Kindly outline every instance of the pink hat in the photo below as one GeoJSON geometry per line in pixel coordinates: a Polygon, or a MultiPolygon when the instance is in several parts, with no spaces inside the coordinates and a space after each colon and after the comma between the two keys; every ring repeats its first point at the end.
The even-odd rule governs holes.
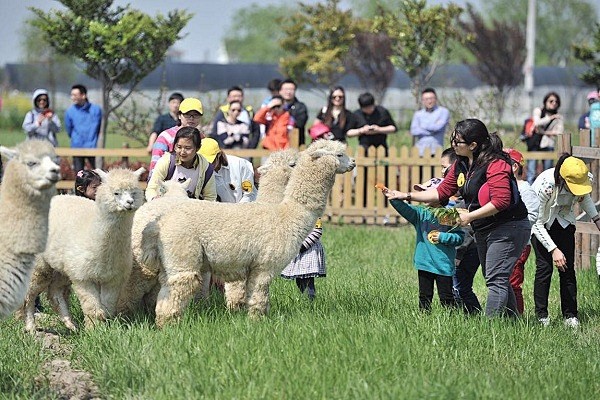
{"type": "Polygon", "coordinates": [[[587,94],[587,100],[597,100],[598,98],[598,92],[596,91],[592,91],[587,94]]]}

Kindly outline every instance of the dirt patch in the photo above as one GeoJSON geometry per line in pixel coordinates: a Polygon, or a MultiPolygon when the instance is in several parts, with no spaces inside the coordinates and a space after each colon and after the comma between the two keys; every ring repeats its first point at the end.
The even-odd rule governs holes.
{"type": "Polygon", "coordinates": [[[36,336],[42,343],[43,348],[48,350],[55,358],[44,364],[42,374],[35,379],[37,383],[44,386],[48,386],[51,390],[57,394],[60,399],[79,400],[84,400],[101,399],[99,390],[93,381],[92,377],[87,371],[73,369],[70,362],[67,358],[71,355],[72,349],[67,345],[63,343],[58,335],[50,332],[37,332],[36,336]]]}

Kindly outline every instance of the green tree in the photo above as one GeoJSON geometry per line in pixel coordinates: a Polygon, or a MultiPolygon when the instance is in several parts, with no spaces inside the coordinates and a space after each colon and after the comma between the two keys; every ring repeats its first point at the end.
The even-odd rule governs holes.
{"type": "Polygon", "coordinates": [[[593,36],[593,43],[587,43],[578,45],[574,45],[574,54],[577,59],[584,62],[589,68],[589,70],[580,75],[580,78],[587,83],[594,86],[600,90],[600,23],[595,23],[595,30],[593,36]]]}
{"type": "MultiPolygon", "coordinates": [[[[537,0],[536,23],[536,52],[535,56],[536,64],[543,65],[556,65],[563,66],[572,64],[575,59],[571,50],[572,44],[584,42],[590,37],[590,33],[598,19],[598,15],[590,2],[583,0],[537,0]]],[[[484,3],[484,10],[486,15],[493,15],[495,19],[512,22],[517,21],[525,30],[527,15],[527,8],[528,0],[490,0],[484,3]]]]}
{"type": "Polygon", "coordinates": [[[84,63],[84,70],[87,75],[100,81],[102,88],[103,121],[99,139],[99,147],[105,147],[105,132],[110,115],[128,98],[140,81],[157,67],[164,59],[168,49],[176,41],[181,38],[180,33],[192,16],[186,12],[177,10],[168,13],[166,17],[159,13],[155,18],[127,6],[112,8],[114,0],[59,0],[67,10],[52,10],[48,12],[35,8],[30,8],[36,16],[34,24],[43,34],[43,39],[59,53],[76,58],[84,63]]]}
{"type": "Polygon", "coordinates": [[[416,107],[419,107],[420,92],[434,74],[437,67],[444,62],[450,39],[459,38],[457,26],[457,20],[463,9],[452,3],[446,7],[439,5],[427,7],[426,0],[406,0],[401,2],[393,9],[384,4],[379,4],[377,12],[373,19],[373,31],[386,33],[392,41],[392,54],[391,61],[399,69],[405,71],[411,80],[411,89],[415,99],[416,107]]]}
{"type": "Polygon", "coordinates": [[[342,11],[339,7],[339,0],[328,0],[324,3],[318,3],[314,5],[299,3],[299,10],[294,13],[283,22],[284,37],[281,41],[281,47],[289,54],[280,61],[280,67],[284,74],[300,82],[318,83],[328,86],[334,85],[346,72],[344,60],[356,35],[356,25],[351,11],[342,11]]]}
{"type": "Polygon", "coordinates": [[[286,55],[279,42],[283,39],[284,35],[280,22],[291,12],[296,9],[296,6],[259,6],[253,4],[237,11],[228,29],[224,39],[225,49],[230,61],[244,63],[279,63],[280,59],[286,55]]]}
{"type": "Polygon", "coordinates": [[[469,67],[475,76],[492,87],[492,103],[496,108],[498,118],[500,123],[505,107],[506,97],[511,90],[521,84],[523,76],[522,68],[526,58],[525,37],[524,31],[517,22],[491,20],[486,23],[482,15],[475,10],[472,5],[468,4],[467,9],[468,19],[459,21],[459,27],[462,32],[461,36],[467,39],[463,41],[463,46],[471,53],[472,57],[466,57],[462,60],[470,65],[469,67]],[[500,42],[503,46],[497,46],[500,42]]]}

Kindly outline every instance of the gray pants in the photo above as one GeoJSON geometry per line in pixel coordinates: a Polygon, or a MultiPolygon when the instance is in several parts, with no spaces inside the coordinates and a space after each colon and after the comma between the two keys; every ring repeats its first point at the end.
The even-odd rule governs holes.
{"type": "Polygon", "coordinates": [[[485,313],[489,317],[507,314],[513,316],[518,316],[515,296],[509,281],[513,268],[529,239],[531,232],[531,227],[527,218],[519,221],[512,221],[503,223],[493,229],[483,232],[475,232],[475,239],[480,260],[484,273],[488,294],[485,313]]]}

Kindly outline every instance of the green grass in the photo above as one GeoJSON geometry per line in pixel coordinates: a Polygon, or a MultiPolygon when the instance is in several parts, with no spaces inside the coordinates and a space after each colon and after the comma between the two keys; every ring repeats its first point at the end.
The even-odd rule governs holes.
{"type": "MultiPolygon", "coordinates": [[[[414,235],[412,227],[393,228],[325,225],[323,240],[327,256],[328,278],[316,280],[317,298],[313,303],[300,295],[292,281],[276,279],[271,288],[271,309],[267,318],[251,322],[244,313],[227,313],[221,295],[213,293],[207,305],[196,304],[189,308],[180,322],[159,331],[143,316],[128,322],[115,320],[92,331],[69,335],[56,323],[65,343],[72,346],[72,367],[84,369],[92,374],[104,398],[185,399],[193,398],[222,399],[287,399],[308,398],[333,399],[493,398],[564,399],[595,398],[600,394],[600,309],[598,281],[594,270],[578,272],[581,327],[577,332],[563,327],[560,317],[557,277],[553,281],[550,303],[552,326],[543,328],[537,324],[532,311],[533,266],[531,258],[526,267],[525,296],[526,316],[517,322],[471,317],[441,309],[436,298],[431,314],[418,312],[417,276],[412,266],[414,235]]],[[[47,355],[40,352],[40,345],[22,332],[18,321],[0,321],[0,398],[28,399],[45,397],[48,388],[33,383],[47,355]]],[[[477,273],[475,290],[482,301],[486,299],[482,275],[477,273]]]]}

